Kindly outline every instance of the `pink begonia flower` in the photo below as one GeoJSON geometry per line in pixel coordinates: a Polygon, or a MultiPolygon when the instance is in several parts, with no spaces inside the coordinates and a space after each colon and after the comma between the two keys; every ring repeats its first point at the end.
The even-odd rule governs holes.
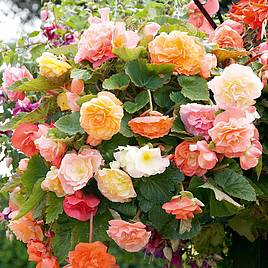
{"type": "Polygon", "coordinates": [[[163,204],[162,208],[168,213],[176,216],[176,219],[180,220],[184,220],[193,219],[195,214],[203,213],[201,207],[205,205],[202,202],[196,198],[190,198],[186,196],[174,196],[170,201],[163,204]]]}
{"type": "Polygon", "coordinates": [[[70,92],[66,92],[67,99],[68,105],[72,111],[72,112],[76,112],[80,111],[80,107],[77,103],[77,100],[80,98],[78,94],[70,92]]]}
{"type": "Polygon", "coordinates": [[[65,212],[68,216],[76,219],[80,221],[87,221],[93,216],[96,214],[98,206],[100,202],[100,200],[92,194],[86,195],[85,195],[81,190],[77,191],[72,195],[68,196],[66,196],[63,203],[63,207],[65,212]]]}
{"type": "Polygon", "coordinates": [[[28,166],[29,160],[28,158],[24,158],[20,160],[19,163],[19,167],[18,165],[19,170],[24,171],[26,171],[28,166]]]}
{"type": "Polygon", "coordinates": [[[224,154],[227,157],[238,157],[242,155],[251,145],[251,141],[254,136],[255,127],[254,126],[246,115],[246,113],[238,109],[230,109],[224,112],[223,112],[216,116],[214,123],[214,127],[208,131],[215,145],[215,149],[214,150],[218,153],[224,154]]]}
{"type": "MultiPolygon", "coordinates": [[[[209,34],[214,30],[207,20],[193,1],[187,5],[189,17],[188,22],[195,26],[197,28],[201,31],[206,33],[209,34]]],[[[206,10],[210,16],[216,14],[219,9],[219,4],[218,0],[208,0],[203,6],[206,10]]]]}
{"type": "Polygon", "coordinates": [[[261,55],[260,60],[260,61],[265,67],[267,65],[268,67],[268,51],[266,52],[265,53],[261,55]]]}
{"type": "Polygon", "coordinates": [[[195,175],[200,176],[204,175],[207,171],[207,170],[211,169],[215,166],[218,161],[216,153],[210,150],[206,141],[199,141],[195,143],[187,141],[184,141],[178,145],[175,150],[174,159],[176,165],[180,170],[184,174],[187,176],[191,176],[195,175]]]}
{"type": "Polygon", "coordinates": [[[158,32],[160,28],[160,25],[158,23],[152,22],[147,23],[144,27],[143,30],[144,37],[145,36],[150,36],[154,37],[158,32]]]}
{"type": "Polygon", "coordinates": [[[67,147],[65,143],[59,141],[55,141],[51,138],[48,137],[48,132],[51,127],[47,125],[43,124],[44,125],[40,124],[38,126],[39,129],[36,135],[38,137],[37,138],[34,142],[36,146],[36,147],[40,152],[41,156],[47,161],[51,162],[54,166],[59,166],[62,158],[66,151],[67,147]]]}
{"type": "Polygon", "coordinates": [[[217,67],[217,58],[214,54],[208,53],[207,53],[203,59],[201,61],[200,65],[201,67],[200,74],[203,78],[208,79],[210,77],[211,71],[212,69],[217,67]]]}
{"type": "Polygon", "coordinates": [[[147,244],[148,243],[151,236],[151,232],[146,230],[146,225],[145,225],[141,222],[131,223],[121,220],[110,220],[109,223],[109,228],[107,231],[108,236],[112,238],[117,244],[120,247],[125,250],[129,252],[137,252],[144,248],[147,244]]]}
{"type": "Polygon", "coordinates": [[[261,143],[257,140],[253,140],[251,145],[243,154],[240,158],[240,165],[242,169],[247,170],[256,166],[257,166],[260,156],[261,158],[262,152],[262,147],[261,143]]]}
{"type": "Polygon", "coordinates": [[[29,79],[29,80],[33,79],[33,78],[31,74],[24,65],[21,67],[10,67],[6,68],[3,74],[3,82],[2,86],[8,97],[11,101],[23,100],[25,96],[24,92],[18,91],[19,92],[8,90],[8,87],[12,85],[12,84],[25,78],[29,79]]]}
{"type": "Polygon", "coordinates": [[[233,29],[235,31],[239,34],[242,35],[244,32],[244,28],[242,24],[236,21],[228,19],[229,20],[225,20],[218,28],[223,26],[227,26],[226,25],[233,29]]]}
{"type": "Polygon", "coordinates": [[[40,17],[42,22],[46,22],[49,16],[49,12],[48,9],[42,9],[40,13],[40,17]]]}
{"type": "Polygon", "coordinates": [[[100,165],[102,162],[102,158],[100,154],[97,150],[92,149],[88,149],[88,150],[78,154],[74,153],[70,153],[66,154],[62,160],[58,175],[59,178],[64,191],[67,194],[72,194],[76,191],[81,189],[86,186],[87,182],[92,178],[95,171],[99,169],[100,165]]]}
{"type": "Polygon", "coordinates": [[[203,137],[207,140],[211,139],[208,133],[208,130],[212,128],[215,117],[215,112],[218,110],[216,105],[205,105],[194,103],[188,103],[190,104],[182,105],[180,107],[180,117],[184,125],[187,132],[195,136],[199,136],[203,137]]]}
{"type": "Polygon", "coordinates": [[[220,48],[229,48],[242,49],[244,46],[243,38],[242,37],[237,31],[233,30],[230,26],[226,25],[220,25],[216,30],[209,35],[209,42],[218,44],[220,48]]]}
{"type": "Polygon", "coordinates": [[[96,68],[108,60],[117,57],[113,54],[112,50],[115,46],[115,48],[124,46],[128,48],[135,48],[140,39],[138,34],[132,31],[127,31],[125,28],[125,23],[121,22],[115,23],[109,20],[109,8],[101,9],[99,11],[101,18],[91,17],[89,18],[90,26],[87,30],[84,31],[78,44],[78,52],[75,58],[75,62],[80,62],[86,60],[92,63],[94,68],[96,68]]]}

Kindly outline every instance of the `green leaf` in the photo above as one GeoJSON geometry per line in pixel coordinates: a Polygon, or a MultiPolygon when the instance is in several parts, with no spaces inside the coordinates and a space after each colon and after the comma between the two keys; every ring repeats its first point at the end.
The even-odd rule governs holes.
{"type": "Polygon", "coordinates": [[[58,141],[63,142],[67,144],[68,143],[72,143],[74,139],[74,136],[70,137],[65,133],[56,128],[50,128],[48,132],[48,137],[49,137],[55,141],[58,142],[58,141]]]}
{"type": "Polygon", "coordinates": [[[85,95],[81,97],[77,100],[77,104],[81,106],[82,104],[91,100],[92,99],[97,97],[98,96],[91,94],[87,94],[89,95],[85,95]]]}
{"type": "Polygon", "coordinates": [[[90,71],[82,69],[73,69],[71,72],[70,77],[74,79],[80,79],[86,81],[90,79],[91,78],[91,74],[90,71]]]}
{"type": "Polygon", "coordinates": [[[8,122],[3,126],[1,126],[1,130],[4,131],[8,130],[15,129],[21,124],[26,123],[41,123],[45,121],[49,113],[55,109],[55,99],[51,98],[45,98],[43,102],[41,103],[39,107],[32,111],[28,113],[23,113],[25,112],[20,113],[16,116],[11,118],[9,122],[8,122]]]}
{"type": "Polygon", "coordinates": [[[190,101],[186,100],[188,99],[184,97],[182,93],[177,91],[172,91],[174,92],[171,92],[169,96],[171,100],[172,101],[177,105],[179,106],[183,104],[186,104],[190,101]]]}
{"type": "Polygon", "coordinates": [[[23,185],[26,189],[29,194],[32,191],[33,187],[37,181],[41,178],[45,178],[48,171],[49,170],[44,161],[40,156],[32,156],[34,157],[30,158],[27,168],[27,169],[23,174],[21,178],[21,180],[23,185]]]}
{"type": "Polygon", "coordinates": [[[125,71],[128,76],[129,76],[131,80],[137,87],[141,87],[149,89],[154,90],[161,87],[170,80],[171,75],[174,68],[174,65],[168,64],[146,64],[146,62],[142,60],[135,60],[126,63],[125,71]]]}
{"type": "Polygon", "coordinates": [[[105,141],[101,143],[98,147],[106,163],[108,163],[114,160],[113,154],[115,150],[118,146],[124,146],[128,144],[129,143],[129,139],[120,134],[117,134],[113,136],[111,140],[105,141]]]}
{"type": "Polygon", "coordinates": [[[52,223],[53,222],[58,219],[59,215],[63,213],[63,198],[61,198],[57,197],[55,193],[51,192],[48,192],[47,195],[47,202],[46,215],[45,220],[46,218],[46,224],[52,223]]]}
{"type": "Polygon", "coordinates": [[[145,105],[149,103],[149,97],[147,92],[146,91],[142,91],[135,97],[135,101],[133,102],[128,101],[124,103],[124,108],[127,112],[131,114],[136,112],[143,108],[145,105]]]}
{"type": "Polygon", "coordinates": [[[259,180],[262,170],[263,166],[262,157],[262,155],[259,159],[257,166],[255,167],[257,175],[257,180],[259,180]]]}
{"type": "Polygon", "coordinates": [[[55,123],[56,128],[57,128],[61,131],[69,135],[74,135],[78,133],[83,134],[84,132],[80,125],[80,114],[79,112],[76,112],[69,114],[62,117],[58,120],[55,123]]]}
{"type": "Polygon", "coordinates": [[[209,182],[206,182],[206,183],[200,186],[199,187],[207,189],[211,189],[214,193],[215,194],[215,198],[219,201],[225,201],[239,208],[243,208],[242,207],[240,204],[233,200],[233,199],[223,192],[219,190],[219,189],[209,182]]]}
{"type": "Polygon", "coordinates": [[[109,238],[106,232],[108,228],[108,221],[112,219],[112,216],[110,212],[108,211],[104,211],[106,212],[99,214],[98,212],[94,218],[94,225],[93,240],[96,241],[104,241],[109,240],[109,238]]]}
{"type": "Polygon", "coordinates": [[[207,225],[203,226],[199,234],[195,237],[193,239],[194,246],[196,250],[202,254],[209,255],[215,254],[216,253],[220,253],[222,249],[225,237],[225,232],[223,224],[217,223],[207,225]]]}
{"type": "MultiPolygon", "coordinates": [[[[188,137],[190,136],[186,131],[184,127],[184,125],[181,120],[179,116],[175,116],[175,119],[172,126],[171,131],[171,132],[176,133],[180,134],[178,135],[188,136],[188,137]]],[[[181,138],[183,138],[182,136],[181,138]]]]}
{"type": "Polygon", "coordinates": [[[156,90],[153,95],[155,103],[162,108],[170,109],[173,104],[173,103],[169,97],[171,92],[173,92],[174,88],[169,86],[164,86],[161,88],[156,90]]]}
{"type": "Polygon", "coordinates": [[[144,47],[142,46],[137,46],[139,47],[131,48],[122,47],[118,48],[113,48],[113,53],[118,56],[118,57],[124,61],[131,61],[139,58],[140,55],[146,53],[146,51],[144,47]]]}
{"type": "Polygon", "coordinates": [[[243,175],[239,174],[234,171],[230,169],[225,169],[221,171],[214,174],[214,179],[217,184],[222,187],[224,191],[232,196],[243,199],[249,201],[255,201],[256,199],[256,194],[253,187],[252,187],[248,181],[243,175]]]}
{"type": "Polygon", "coordinates": [[[129,76],[124,73],[118,73],[113,75],[107,79],[104,80],[102,86],[104,89],[111,90],[125,90],[129,86],[130,80],[129,76]]]}
{"type": "Polygon", "coordinates": [[[45,77],[40,76],[34,79],[30,80],[18,85],[17,87],[13,87],[12,90],[15,91],[21,91],[25,92],[34,91],[32,92],[45,91],[55,89],[59,89],[62,85],[51,81],[45,78],[45,77]]]}
{"type": "Polygon", "coordinates": [[[32,192],[29,197],[24,203],[20,209],[18,214],[14,219],[14,220],[18,220],[19,219],[35,208],[43,198],[45,196],[45,192],[43,192],[41,188],[41,184],[43,180],[43,178],[40,178],[34,185],[32,191],[32,192]]]}
{"type": "Polygon", "coordinates": [[[152,176],[144,178],[139,182],[138,188],[141,195],[147,199],[153,202],[157,202],[160,203],[168,201],[172,196],[172,191],[174,191],[175,187],[175,185],[184,180],[184,176],[183,175],[177,168],[172,165],[171,165],[161,174],[152,176]]]}
{"type": "Polygon", "coordinates": [[[53,48],[48,51],[58,56],[62,55],[69,56],[75,56],[77,53],[77,44],[73,44],[69,45],[63,46],[57,48],[53,48]]]}
{"type": "Polygon", "coordinates": [[[117,211],[118,213],[123,214],[129,217],[134,217],[136,215],[137,211],[137,206],[133,203],[135,202],[131,202],[120,204],[122,203],[117,203],[111,202],[109,205],[109,207],[117,211]]]}
{"type": "Polygon", "coordinates": [[[128,127],[128,123],[132,118],[128,113],[124,113],[124,117],[123,117],[121,122],[120,133],[124,136],[129,138],[134,136],[134,135],[129,126],[128,127]]]}
{"type": "Polygon", "coordinates": [[[39,44],[37,45],[32,47],[30,51],[31,55],[32,55],[31,59],[34,60],[35,60],[42,55],[42,54],[45,50],[46,49],[46,45],[44,44],[39,44]]]}
{"type": "Polygon", "coordinates": [[[178,238],[183,240],[190,239],[191,239],[196,236],[200,232],[201,228],[200,224],[197,218],[194,218],[192,221],[192,227],[190,231],[187,231],[183,233],[178,235],[178,238]]]}
{"type": "Polygon", "coordinates": [[[205,101],[209,100],[209,93],[208,89],[207,82],[206,80],[200,77],[196,76],[178,76],[178,81],[180,85],[182,88],[181,93],[187,98],[188,98],[193,101],[200,100],[205,100],[205,101]]]}

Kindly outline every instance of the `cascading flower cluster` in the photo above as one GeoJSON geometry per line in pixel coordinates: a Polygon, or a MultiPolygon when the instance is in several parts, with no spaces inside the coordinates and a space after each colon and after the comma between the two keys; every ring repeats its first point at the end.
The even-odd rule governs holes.
{"type": "MultiPolygon", "coordinates": [[[[242,35],[246,27],[235,21],[227,20],[214,31],[193,2],[188,7],[189,22],[208,34],[202,38],[200,32],[191,32],[192,26],[165,19],[157,19],[158,23],[150,21],[134,32],[134,26],[123,22],[110,20],[108,8],[99,9],[100,18],[90,15],[89,28],[84,30],[76,44],[45,50],[35,61],[37,72],[32,74],[24,67],[8,67],[4,70],[2,87],[9,100],[17,103],[8,110],[14,113],[3,125],[3,133],[9,138],[21,161],[12,161],[15,169],[3,189],[10,192],[9,206],[0,215],[1,221],[8,221],[8,227],[17,238],[27,244],[29,260],[37,263],[37,268],[48,267],[58,268],[65,259],[66,268],[119,268],[116,259],[108,252],[111,239],[121,248],[129,252],[144,251],[149,254],[167,259],[167,267],[183,262],[182,254],[189,254],[189,244],[196,242],[192,238],[200,234],[213,224],[233,226],[228,219],[244,210],[244,199],[249,203],[258,199],[262,188],[257,186],[259,177],[267,175],[267,169],[260,166],[268,160],[262,156],[263,133],[267,101],[258,102],[264,91],[265,82],[264,75],[267,70],[267,43],[251,50],[258,64],[251,66],[252,59],[239,57],[244,45],[242,35]]],[[[203,7],[212,15],[219,9],[218,1],[209,1],[203,7]]],[[[189,262],[196,261],[191,254],[189,262]]]]}

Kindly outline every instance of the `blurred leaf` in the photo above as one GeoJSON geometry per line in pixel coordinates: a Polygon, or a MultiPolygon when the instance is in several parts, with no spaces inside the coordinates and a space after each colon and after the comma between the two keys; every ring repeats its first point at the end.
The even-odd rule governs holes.
{"type": "Polygon", "coordinates": [[[138,59],[140,55],[146,53],[146,51],[144,47],[142,46],[137,46],[139,47],[131,48],[121,47],[117,48],[113,48],[112,52],[116,55],[121,59],[124,61],[130,61],[138,59]]]}
{"type": "Polygon", "coordinates": [[[68,45],[55,48],[50,49],[49,52],[50,52],[58,56],[63,55],[68,56],[72,56],[72,57],[76,55],[77,53],[77,44],[70,44],[72,45],[68,45]]]}

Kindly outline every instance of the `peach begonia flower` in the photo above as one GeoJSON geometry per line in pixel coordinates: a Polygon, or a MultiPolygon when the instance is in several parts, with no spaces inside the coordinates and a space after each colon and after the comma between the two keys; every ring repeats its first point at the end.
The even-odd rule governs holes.
{"type": "Polygon", "coordinates": [[[226,25],[222,25],[224,26],[219,26],[215,31],[210,34],[209,38],[209,42],[218,44],[220,48],[229,48],[242,49],[244,46],[243,38],[242,37],[237,31],[233,30],[230,26],[226,25]]]}
{"type": "Polygon", "coordinates": [[[116,243],[119,247],[129,252],[137,252],[143,249],[147,244],[148,243],[151,236],[151,232],[146,230],[146,225],[140,222],[131,223],[121,220],[110,220],[109,223],[109,227],[107,231],[108,236],[112,238],[116,243]]]}
{"type": "Polygon", "coordinates": [[[25,123],[20,125],[15,129],[15,130],[11,138],[11,142],[13,147],[19,150],[25,154],[26,156],[31,157],[39,152],[34,143],[38,129],[37,125],[29,123],[25,123]]]}
{"type": "Polygon", "coordinates": [[[8,98],[12,101],[23,100],[25,96],[24,92],[18,91],[17,92],[15,91],[10,90],[7,88],[16,82],[26,78],[29,80],[33,79],[33,77],[26,67],[24,66],[21,67],[9,67],[4,70],[3,75],[3,82],[2,87],[8,96],[8,98]]]}
{"type": "Polygon", "coordinates": [[[201,62],[205,55],[206,54],[204,46],[197,41],[196,37],[190,36],[187,33],[178,31],[173,31],[168,34],[163,32],[148,44],[149,53],[150,55],[151,63],[174,64],[175,68],[174,70],[180,74],[189,75],[195,75],[200,73],[201,69],[201,62]]]}
{"type": "Polygon", "coordinates": [[[195,175],[200,176],[204,175],[207,171],[207,170],[211,169],[215,166],[218,161],[216,154],[210,150],[206,141],[198,141],[197,143],[186,141],[184,141],[178,145],[175,150],[174,159],[176,165],[180,170],[184,174],[187,176],[191,176],[195,175]]]}
{"type": "Polygon", "coordinates": [[[213,127],[208,131],[211,138],[215,146],[214,150],[219,153],[223,154],[227,157],[238,157],[249,148],[251,144],[251,140],[253,139],[254,135],[255,128],[253,124],[249,120],[246,116],[246,113],[238,109],[230,109],[224,112],[223,112],[216,116],[213,127]]]}
{"type": "Polygon", "coordinates": [[[176,216],[176,219],[181,220],[186,220],[193,219],[195,214],[203,213],[201,207],[205,205],[202,202],[196,198],[190,198],[186,196],[182,195],[179,196],[175,196],[168,202],[164,204],[163,204],[162,208],[168,213],[176,216]]]}
{"type": "Polygon", "coordinates": [[[27,252],[29,256],[28,259],[30,261],[36,262],[40,262],[42,260],[42,256],[46,254],[47,254],[47,249],[44,243],[41,242],[37,240],[30,240],[27,244],[27,252]]]}
{"type": "Polygon", "coordinates": [[[37,263],[36,268],[60,268],[59,264],[56,257],[54,256],[47,256],[49,257],[42,258],[42,260],[41,261],[37,263]]]}
{"type": "MultiPolygon", "coordinates": [[[[17,239],[25,243],[29,242],[31,240],[37,240],[42,241],[44,236],[41,227],[34,221],[31,213],[29,213],[17,220],[11,220],[8,226],[10,229],[15,235],[17,239]]],[[[10,215],[11,218],[14,218],[18,213],[18,211],[13,211],[10,215]]]]}
{"type": "Polygon", "coordinates": [[[208,86],[214,94],[214,98],[216,103],[219,108],[224,109],[236,108],[245,109],[255,104],[254,99],[260,97],[263,85],[260,79],[253,71],[249,66],[245,66],[237,64],[231,64],[223,70],[220,76],[215,77],[210,81],[208,82],[208,86]]]}
{"type": "Polygon", "coordinates": [[[90,19],[90,27],[84,31],[78,44],[78,52],[75,58],[75,62],[80,62],[86,60],[92,63],[94,69],[110,59],[116,57],[112,51],[113,48],[122,47],[132,48],[136,46],[140,39],[137,33],[125,29],[125,23],[121,22],[115,22],[109,21],[109,8],[105,8],[98,10],[102,18],[92,17],[90,19]]]}
{"type": "MultiPolygon", "coordinates": [[[[197,28],[201,31],[206,33],[209,34],[213,31],[213,28],[212,27],[199,9],[193,1],[187,5],[189,17],[188,22],[195,26],[197,28]]],[[[206,10],[210,16],[216,14],[219,9],[219,1],[217,0],[208,0],[203,6],[206,10]]]]}
{"type": "Polygon", "coordinates": [[[122,203],[131,201],[131,199],[136,197],[137,196],[133,186],[132,181],[128,174],[123,171],[119,169],[109,169],[105,168],[101,170],[98,170],[96,174],[95,173],[95,178],[98,184],[98,188],[103,195],[108,199],[113,202],[120,202],[122,203]]]}
{"type": "Polygon", "coordinates": [[[39,151],[41,155],[45,160],[50,162],[55,166],[59,166],[62,158],[66,151],[67,147],[65,143],[58,141],[54,141],[52,138],[48,137],[48,132],[51,127],[49,125],[45,124],[39,124],[38,127],[38,132],[36,133],[37,139],[35,139],[34,143],[39,151]]]}
{"type": "Polygon", "coordinates": [[[82,94],[84,91],[84,81],[80,79],[72,79],[71,85],[70,87],[70,91],[73,93],[78,94],[82,94]]]}
{"type": "Polygon", "coordinates": [[[164,136],[168,134],[171,128],[173,123],[173,119],[168,116],[164,116],[160,113],[156,112],[151,112],[148,116],[144,116],[142,115],[133,119],[128,122],[128,124],[133,132],[140,135],[148,138],[151,139],[159,138],[164,136]]]}
{"type": "Polygon", "coordinates": [[[64,212],[70,217],[74,218],[80,221],[87,221],[91,218],[90,217],[95,215],[97,211],[98,206],[100,202],[100,200],[92,194],[87,195],[85,194],[84,194],[81,190],[77,191],[72,195],[66,196],[63,203],[64,212]]]}
{"type": "Polygon", "coordinates": [[[97,97],[90,100],[82,104],[80,112],[81,115],[80,120],[80,125],[91,138],[92,139],[99,142],[99,143],[103,140],[108,140],[112,138],[112,136],[119,132],[122,118],[123,118],[123,111],[122,104],[112,93],[108,92],[102,92],[98,93],[97,97]]]}
{"type": "Polygon", "coordinates": [[[114,268],[116,264],[116,258],[108,253],[107,252],[107,247],[102,243],[98,241],[91,243],[81,243],[77,244],[74,250],[69,252],[68,257],[68,262],[71,264],[66,267],[73,268],[84,268],[88,267],[101,268],[114,268]]]}
{"type": "Polygon", "coordinates": [[[81,189],[86,186],[87,182],[92,178],[94,173],[100,166],[99,166],[102,162],[102,158],[100,154],[97,150],[91,150],[93,151],[87,150],[87,152],[77,154],[75,153],[70,153],[66,154],[62,160],[58,175],[59,178],[64,191],[67,194],[72,194],[76,191],[81,189]]]}
{"type": "Polygon", "coordinates": [[[55,167],[53,166],[49,169],[51,170],[47,172],[46,177],[44,181],[42,181],[41,186],[42,190],[46,191],[50,191],[54,192],[57,196],[57,197],[61,197],[65,196],[65,193],[63,189],[60,181],[58,177],[58,169],[55,167]]]}
{"type": "Polygon", "coordinates": [[[205,105],[194,103],[188,103],[188,104],[180,106],[180,112],[179,110],[180,117],[184,125],[187,132],[195,136],[199,136],[203,137],[207,140],[211,139],[208,133],[208,130],[212,128],[215,117],[215,112],[218,110],[216,105],[205,105]]]}

